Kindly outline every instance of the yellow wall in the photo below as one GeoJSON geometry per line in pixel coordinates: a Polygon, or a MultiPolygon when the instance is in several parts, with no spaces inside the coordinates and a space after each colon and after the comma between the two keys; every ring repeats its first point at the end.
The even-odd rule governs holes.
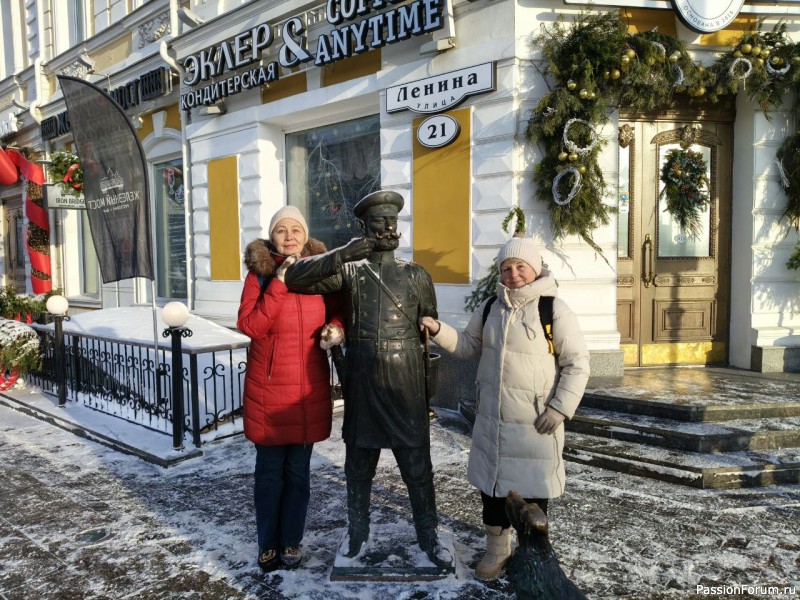
{"type": "Polygon", "coordinates": [[[231,156],[210,161],[208,165],[208,185],[211,273],[211,280],[241,280],[241,265],[240,242],[237,157],[231,156]]]}
{"type": "Polygon", "coordinates": [[[278,80],[269,83],[261,88],[261,99],[262,103],[267,103],[308,91],[307,90],[307,82],[306,73],[304,72],[298,74],[279,78],[278,80]]]}
{"type": "Polygon", "coordinates": [[[413,260],[427,269],[435,283],[467,284],[470,280],[471,164],[471,108],[464,108],[444,113],[457,120],[461,128],[458,138],[447,146],[435,149],[426,148],[417,141],[416,132],[424,118],[415,119],[413,123],[413,260]]]}
{"type": "Polygon", "coordinates": [[[322,79],[322,86],[328,86],[344,82],[374,73],[381,69],[381,50],[378,48],[323,66],[322,79]]]}
{"type": "Polygon", "coordinates": [[[628,23],[628,33],[631,34],[649,31],[657,27],[659,33],[675,37],[677,36],[677,31],[675,21],[676,17],[673,11],[631,8],[627,9],[620,9],[619,13],[622,20],[628,23]]]}
{"type": "MultiPolygon", "coordinates": [[[[167,115],[165,121],[165,126],[172,129],[180,131],[182,127],[181,119],[178,104],[174,104],[167,107],[162,108],[157,111],[166,111],[167,115]]],[[[152,113],[141,115],[142,125],[137,131],[139,139],[143,140],[154,131],[152,113]]]]}

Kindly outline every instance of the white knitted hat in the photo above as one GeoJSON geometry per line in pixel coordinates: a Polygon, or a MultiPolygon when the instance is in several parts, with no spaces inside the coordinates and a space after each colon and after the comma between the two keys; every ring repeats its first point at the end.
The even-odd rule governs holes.
{"type": "Polygon", "coordinates": [[[503,262],[510,258],[522,260],[531,266],[538,277],[542,270],[542,257],[533,239],[529,238],[514,237],[505,244],[501,249],[496,259],[496,264],[499,271],[503,262]]]}
{"type": "Polygon", "coordinates": [[[280,220],[288,218],[297,221],[303,229],[305,233],[306,241],[309,239],[309,230],[305,219],[299,209],[293,206],[285,206],[276,212],[271,219],[269,229],[269,237],[271,238],[273,231],[280,220]]]}

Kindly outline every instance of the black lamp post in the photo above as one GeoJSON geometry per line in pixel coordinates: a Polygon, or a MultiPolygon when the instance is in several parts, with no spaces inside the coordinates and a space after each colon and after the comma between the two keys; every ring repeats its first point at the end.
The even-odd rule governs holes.
{"type": "Polygon", "coordinates": [[[54,323],[55,341],[54,351],[56,384],[58,389],[58,405],[63,407],[66,403],[66,354],[64,344],[63,323],[69,304],[66,298],[60,295],[54,295],[47,299],[46,308],[51,315],[54,323]]]}
{"type": "Polygon", "coordinates": [[[162,333],[163,337],[171,337],[172,401],[173,427],[173,448],[177,450],[183,450],[184,424],[183,371],[182,356],[182,338],[192,336],[192,331],[184,327],[189,315],[188,307],[179,302],[170,302],[162,308],[162,318],[167,327],[162,333]]]}

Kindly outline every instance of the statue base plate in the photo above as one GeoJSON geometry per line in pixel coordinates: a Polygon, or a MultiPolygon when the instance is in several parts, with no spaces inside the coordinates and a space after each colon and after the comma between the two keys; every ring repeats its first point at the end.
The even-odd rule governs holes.
{"type": "Polygon", "coordinates": [[[453,534],[440,528],[438,537],[440,545],[451,553],[452,559],[450,564],[443,567],[438,567],[432,563],[418,545],[414,529],[408,524],[378,524],[372,523],[370,527],[370,536],[359,554],[352,558],[348,558],[343,554],[348,550],[349,536],[345,533],[339,546],[330,577],[330,581],[367,581],[386,582],[409,581],[432,581],[446,578],[455,574],[455,554],[453,534]]]}

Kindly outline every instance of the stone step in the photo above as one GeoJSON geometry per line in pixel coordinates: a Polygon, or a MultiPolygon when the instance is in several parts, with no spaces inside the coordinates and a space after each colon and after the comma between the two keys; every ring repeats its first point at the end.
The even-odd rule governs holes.
{"type": "Polygon", "coordinates": [[[784,417],[800,417],[800,402],[770,401],[770,397],[750,398],[740,403],[716,404],[714,398],[702,398],[707,404],[672,401],[664,399],[658,400],[625,397],[586,392],[580,406],[591,408],[671,419],[679,421],[694,422],[718,422],[731,420],[784,417]]]}
{"type": "Polygon", "coordinates": [[[566,435],[564,454],[565,460],[697,488],[729,489],[772,485],[800,483],[800,448],[776,449],[763,452],[755,451],[732,452],[723,454],[709,453],[692,453],[667,449],[616,439],[610,439],[568,431],[566,435]]]}
{"type": "Polygon", "coordinates": [[[800,447],[800,417],[780,417],[730,420],[722,422],[690,422],[650,416],[590,408],[582,404],[572,419],[565,424],[567,430],[585,434],[676,450],[704,453],[711,452],[734,452],[750,450],[765,450],[800,447]]]}

